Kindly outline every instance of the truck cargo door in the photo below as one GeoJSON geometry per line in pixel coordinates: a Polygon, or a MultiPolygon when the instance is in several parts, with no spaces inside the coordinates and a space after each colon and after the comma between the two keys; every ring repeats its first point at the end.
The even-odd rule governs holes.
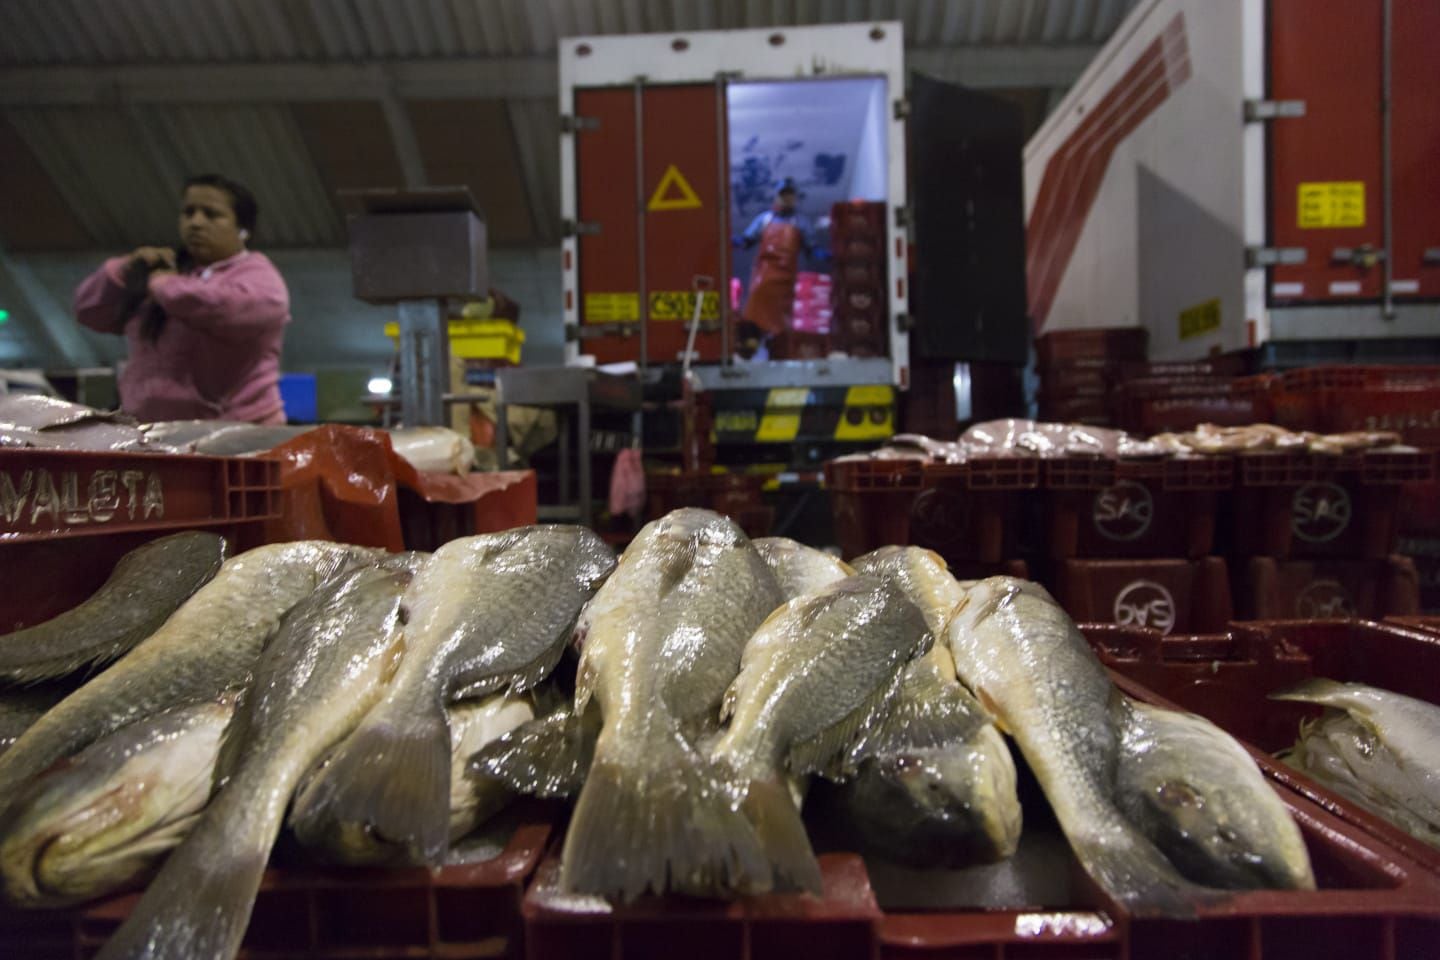
{"type": "Polygon", "coordinates": [[[1380,2],[1358,3],[1348,0],[1269,0],[1270,100],[1304,100],[1305,116],[1277,120],[1270,127],[1270,245],[1281,248],[1303,248],[1305,263],[1271,268],[1270,297],[1271,304],[1328,303],[1379,299],[1384,271],[1375,255],[1383,250],[1381,77],[1382,13],[1380,2]]]}
{"type": "Polygon", "coordinates": [[[598,362],[640,361],[643,348],[647,363],[675,362],[683,352],[697,296],[702,302],[702,332],[695,343],[700,362],[717,362],[721,356],[722,297],[728,230],[724,171],[722,93],[712,84],[577,89],[575,93],[579,302],[583,352],[595,355],[598,362]],[[699,276],[711,279],[708,290],[695,293],[699,276]]]}
{"type": "Polygon", "coordinates": [[[1435,0],[1393,0],[1392,120],[1393,232],[1393,292],[1397,300],[1440,299],[1440,104],[1440,3],[1435,0]]]}
{"type": "Polygon", "coordinates": [[[917,318],[911,341],[915,357],[924,359],[983,361],[1023,364],[1027,355],[1024,214],[1022,179],[1023,120],[1018,105],[912,73],[910,95],[909,147],[915,248],[915,288],[912,292],[912,310],[917,318]]]}

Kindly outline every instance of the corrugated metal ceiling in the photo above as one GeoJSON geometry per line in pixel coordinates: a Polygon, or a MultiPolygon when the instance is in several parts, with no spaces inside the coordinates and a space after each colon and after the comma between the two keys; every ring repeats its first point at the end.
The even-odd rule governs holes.
{"type": "MultiPolygon", "coordinates": [[[[1091,47],[1105,40],[1136,0],[509,0],[0,0],[0,68],[107,67],[139,65],[333,63],[551,57],[560,37],[582,34],[690,30],[893,19],[904,20],[908,45],[913,49],[1091,47]]],[[[311,100],[301,108],[282,101],[226,103],[214,104],[146,103],[14,105],[0,111],[0,124],[15,131],[5,143],[31,154],[8,168],[30,170],[28,184],[10,183],[11,194],[33,189],[35,177],[48,177],[47,196],[62,198],[79,227],[17,232],[9,221],[1,241],[12,250],[52,248],[57,235],[72,236],[81,227],[94,245],[116,248],[174,235],[175,192],[184,174],[220,170],[252,185],[262,197],[261,242],[276,247],[334,246],[343,242],[343,226],[333,192],[358,182],[395,182],[395,159],[383,146],[391,135],[374,110],[344,115],[344,105],[311,100]],[[367,117],[359,131],[341,115],[367,117]]],[[[499,245],[548,244],[557,240],[559,209],[557,137],[553,92],[522,89],[506,101],[469,99],[470,109],[447,112],[447,123],[487,123],[485,136],[466,138],[464,150],[507,150],[514,161],[485,158],[463,164],[434,144],[447,140],[430,127],[426,168],[472,170],[482,180],[471,188],[508,210],[491,239],[499,245]]],[[[355,90],[352,100],[376,104],[374,90],[355,90]]],[[[1043,104],[1045,90],[1022,91],[1043,104]]]]}
{"type": "Polygon", "coordinates": [[[720,3],[710,0],[291,0],[9,0],[0,5],[0,65],[108,64],[367,60],[546,55],[554,51],[558,38],[566,35],[689,30],[895,19],[903,20],[910,46],[1091,44],[1103,41],[1136,0],[750,0],[720,3]]]}

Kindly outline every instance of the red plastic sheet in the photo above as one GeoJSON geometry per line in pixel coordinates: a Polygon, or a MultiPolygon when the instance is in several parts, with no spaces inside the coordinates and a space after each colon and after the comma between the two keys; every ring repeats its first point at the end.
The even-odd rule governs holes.
{"type": "Polygon", "coordinates": [[[407,541],[406,532],[417,526],[405,512],[420,509],[460,516],[447,527],[457,535],[488,532],[536,522],[536,481],[533,471],[507,471],[458,475],[420,473],[395,453],[387,433],[375,429],[330,425],[312,430],[274,449],[269,455],[281,459],[282,515],[263,526],[266,543],[302,539],[325,539],[390,549],[433,549],[439,543],[407,541]],[[412,491],[416,497],[402,496],[402,491],[412,491]]]}

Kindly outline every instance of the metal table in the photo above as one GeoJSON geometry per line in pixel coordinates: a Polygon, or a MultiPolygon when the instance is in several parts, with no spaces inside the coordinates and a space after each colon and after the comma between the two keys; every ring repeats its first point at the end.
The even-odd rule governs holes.
{"type": "Polygon", "coordinates": [[[521,367],[499,369],[496,375],[496,449],[503,465],[508,448],[508,409],[510,405],[550,408],[555,410],[558,423],[560,509],[546,511],[547,518],[572,519],[588,527],[592,520],[591,410],[595,408],[633,413],[633,435],[639,438],[642,391],[638,377],[612,375],[581,367],[521,367]],[[575,408],[579,504],[570,504],[570,409],[575,408]]]}

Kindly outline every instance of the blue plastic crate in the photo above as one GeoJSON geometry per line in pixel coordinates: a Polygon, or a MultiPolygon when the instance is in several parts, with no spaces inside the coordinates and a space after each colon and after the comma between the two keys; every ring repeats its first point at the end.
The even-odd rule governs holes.
{"type": "Polygon", "coordinates": [[[317,379],[314,374],[281,374],[279,381],[279,387],[287,419],[294,424],[318,421],[318,402],[317,379]]]}

